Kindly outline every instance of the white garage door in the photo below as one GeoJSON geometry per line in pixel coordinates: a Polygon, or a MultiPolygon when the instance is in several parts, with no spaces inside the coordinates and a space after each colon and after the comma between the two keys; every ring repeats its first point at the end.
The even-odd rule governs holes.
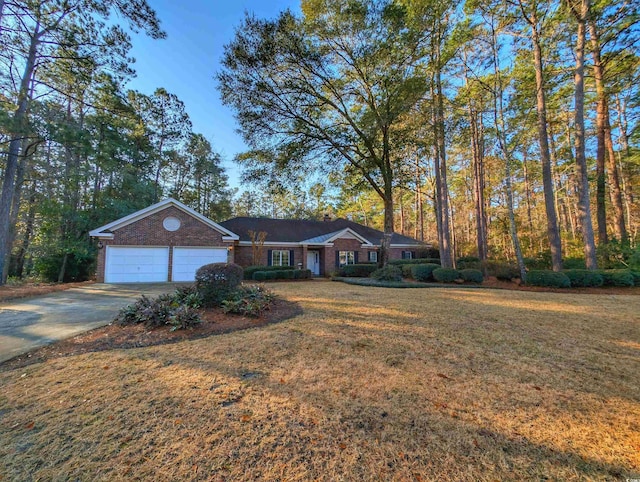
{"type": "Polygon", "coordinates": [[[227,263],[227,248],[213,248],[175,247],[173,251],[172,281],[194,281],[197,269],[204,265],[212,263],[227,263]]]}
{"type": "Polygon", "coordinates": [[[106,254],[105,279],[106,283],[158,282],[166,282],[168,279],[169,251],[169,247],[114,247],[108,246],[106,254]]]}

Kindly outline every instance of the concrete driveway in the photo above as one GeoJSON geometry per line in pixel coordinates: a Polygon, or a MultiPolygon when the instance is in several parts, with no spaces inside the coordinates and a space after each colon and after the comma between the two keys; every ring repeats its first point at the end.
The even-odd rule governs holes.
{"type": "Polygon", "coordinates": [[[139,284],[117,285],[95,284],[40,296],[8,301],[0,304],[0,363],[37,347],[84,332],[111,322],[120,309],[130,303],[143,294],[150,296],[154,296],[175,290],[176,284],[165,283],[161,284],[139,284]]]}

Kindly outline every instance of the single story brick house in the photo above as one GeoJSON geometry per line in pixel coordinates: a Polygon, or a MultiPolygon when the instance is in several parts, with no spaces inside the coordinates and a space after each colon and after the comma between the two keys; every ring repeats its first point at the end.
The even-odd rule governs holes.
{"type": "MultiPolygon", "coordinates": [[[[329,275],[341,265],[376,261],[383,232],[343,219],[318,221],[240,217],[217,223],[174,199],[167,199],[91,231],[89,236],[98,239],[97,281],[109,283],[181,281],[192,281],[198,268],[205,264],[219,262],[234,262],[242,266],[253,265],[255,246],[248,231],[267,233],[265,239],[261,244],[259,265],[294,266],[311,270],[316,276],[329,275]]],[[[429,245],[405,236],[394,234],[391,241],[390,259],[415,258],[416,250],[430,247],[429,245]]]]}

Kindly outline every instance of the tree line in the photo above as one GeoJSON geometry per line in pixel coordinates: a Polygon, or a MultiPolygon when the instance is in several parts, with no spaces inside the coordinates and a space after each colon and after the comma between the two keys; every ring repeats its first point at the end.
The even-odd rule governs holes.
{"type": "Polygon", "coordinates": [[[126,89],[126,82],[134,74],[130,57],[131,33],[140,31],[157,40],[166,37],[156,14],[144,0],[2,0],[0,5],[0,143],[2,170],[2,190],[0,194],[0,271],[3,284],[9,275],[19,277],[34,272],[51,281],[87,279],[97,250],[87,235],[89,230],[149,205],[169,195],[179,199],[205,215],[219,219],[230,214],[231,193],[218,156],[205,136],[194,132],[182,101],[161,87],[149,94],[126,89]]]}
{"type": "Polygon", "coordinates": [[[218,79],[222,100],[234,110],[249,150],[238,157],[247,178],[278,191],[299,183],[312,173],[322,173],[340,193],[335,211],[384,230],[386,247],[394,230],[439,244],[443,267],[454,265],[456,257],[467,255],[514,259],[524,275],[526,257],[546,258],[554,270],[560,270],[566,257],[582,257],[590,269],[613,262],[627,263],[638,241],[640,169],[638,142],[639,5],[637,1],[593,0],[536,1],[494,0],[489,2],[445,0],[302,0],[302,16],[286,11],[272,21],[248,15],[227,47],[218,79]]]}

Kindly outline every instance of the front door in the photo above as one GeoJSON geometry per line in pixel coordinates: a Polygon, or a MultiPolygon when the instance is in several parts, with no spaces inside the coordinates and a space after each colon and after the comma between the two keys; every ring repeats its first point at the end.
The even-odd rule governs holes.
{"type": "Polygon", "coordinates": [[[320,255],[319,251],[307,251],[307,269],[311,270],[313,275],[320,275],[320,255]]]}

